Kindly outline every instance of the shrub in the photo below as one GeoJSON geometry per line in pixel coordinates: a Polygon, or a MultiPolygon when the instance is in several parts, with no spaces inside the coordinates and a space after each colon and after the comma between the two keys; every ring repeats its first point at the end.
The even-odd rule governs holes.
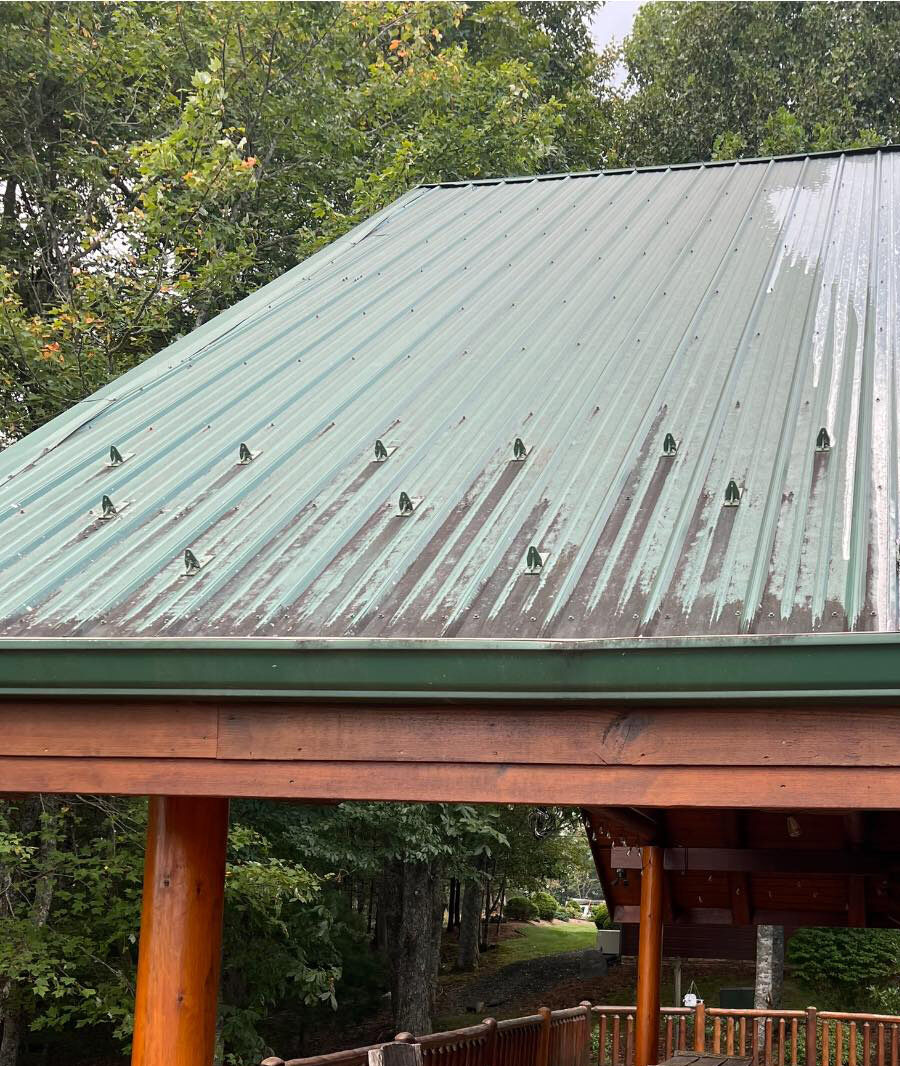
{"type": "Polygon", "coordinates": [[[611,928],[612,924],[607,906],[605,902],[601,902],[592,907],[591,912],[592,919],[598,929],[604,929],[611,928]]]}
{"type": "Polygon", "coordinates": [[[581,906],[573,901],[570,901],[565,904],[565,913],[571,918],[581,918],[582,914],[582,910],[581,906]]]}
{"type": "Polygon", "coordinates": [[[570,917],[569,913],[565,910],[560,908],[555,912],[554,919],[564,922],[570,922],[570,917]]]}
{"type": "Polygon", "coordinates": [[[536,909],[538,917],[543,920],[550,921],[556,916],[556,913],[560,906],[557,900],[547,891],[537,892],[531,899],[536,909]]]}
{"type": "Polygon", "coordinates": [[[790,938],[788,955],[794,976],[809,986],[816,987],[833,983],[848,989],[859,989],[869,984],[882,985],[891,981],[900,971],[900,931],[874,929],[808,928],[799,930],[790,938]]]}
{"type": "Polygon", "coordinates": [[[505,910],[506,917],[511,920],[518,921],[528,921],[533,920],[538,917],[538,912],[537,908],[533,902],[525,897],[517,896],[513,896],[506,901],[505,910]]]}

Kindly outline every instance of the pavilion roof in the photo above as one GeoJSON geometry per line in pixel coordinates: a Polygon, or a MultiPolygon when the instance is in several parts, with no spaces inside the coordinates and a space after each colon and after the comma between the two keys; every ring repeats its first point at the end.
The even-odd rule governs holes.
{"type": "Polygon", "coordinates": [[[0,636],[31,639],[356,638],[371,646],[382,640],[665,642],[808,639],[809,634],[898,631],[898,402],[896,350],[900,325],[900,157],[888,149],[771,160],[421,186],[338,241],[0,454],[0,636]]]}

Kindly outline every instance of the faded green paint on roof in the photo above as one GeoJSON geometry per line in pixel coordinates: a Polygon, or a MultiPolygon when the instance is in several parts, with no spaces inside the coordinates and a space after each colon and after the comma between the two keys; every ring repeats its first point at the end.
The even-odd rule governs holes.
{"type": "Polygon", "coordinates": [[[528,640],[701,637],[898,629],[898,289],[900,285],[900,157],[888,150],[793,159],[423,187],[0,455],[0,633],[8,637],[328,637],[528,640]],[[104,494],[118,512],[104,522],[98,515],[104,494]],[[410,496],[412,514],[398,515],[400,492],[410,496]],[[389,457],[375,463],[375,440],[382,440],[389,457]],[[113,444],[128,461],[107,466],[113,444]],[[185,577],[186,549],[200,566],[185,577]],[[528,454],[515,462],[517,437],[528,454]],[[253,458],[239,463],[242,442],[253,458]]]}

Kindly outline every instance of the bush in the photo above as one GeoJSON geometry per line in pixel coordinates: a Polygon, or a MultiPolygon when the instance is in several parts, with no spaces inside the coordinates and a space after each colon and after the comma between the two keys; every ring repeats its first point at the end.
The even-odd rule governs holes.
{"type": "Polygon", "coordinates": [[[513,896],[506,901],[505,910],[505,914],[508,919],[516,921],[529,921],[538,918],[538,912],[537,908],[533,902],[525,897],[517,896],[513,896]]]}
{"type": "Polygon", "coordinates": [[[531,899],[536,909],[538,917],[542,920],[551,921],[556,915],[556,913],[560,906],[556,899],[547,891],[537,892],[531,899]]]}
{"type": "Polygon", "coordinates": [[[570,901],[565,904],[565,913],[571,918],[581,918],[582,914],[582,910],[581,906],[573,901],[570,901]]]}
{"type": "Polygon", "coordinates": [[[560,908],[555,912],[554,919],[564,922],[570,922],[570,917],[569,913],[565,910],[560,908]]]}
{"type": "Polygon", "coordinates": [[[890,983],[900,971],[900,931],[875,929],[808,928],[799,930],[791,936],[788,954],[794,976],[812,988],[834,983],[849,990],[856,990],[871,984],[882,985],[890,983]]]}
{"type": "Polygon", "coordinates": [[[604,929],[611,928],[612,924],[607,906],[605,902],[601,902],[592,907],[591,912],[591,917],[598,929],[604,929]]]}

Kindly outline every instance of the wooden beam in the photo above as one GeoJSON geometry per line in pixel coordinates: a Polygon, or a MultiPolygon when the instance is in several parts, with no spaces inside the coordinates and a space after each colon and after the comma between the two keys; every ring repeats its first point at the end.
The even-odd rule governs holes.
{"type": "MultiPolygon", "coordinates": [[[[480,702],[449,704],[288,703],[152,700],[10,700],[0,701],[0,729],[4,755],[65,756],[77,755],[154,757],[164,755],[286,762],[322,761],[545,764],[548,759],[547,737],[553,737],[552,762],[571,766],[706,767],[729,768],[739,758],[741,766],[761,768],[832,767],[900,767],[900,707],[861,707],[853,705],[747,705],[740,708],[716,706],[670,708],[507,704],[480,702]]],[[[609,807],[654,806],[642,800],[610,800],[609,807]]],[[[838,793],[833,802],[846,807],[838,793]]]]}
{"type": "Polygon", "coordinates": [[[658,1061],[660,991],[663,915],[662,911],[663,883],[662,849],[656,845],[642,848],[642,866],[636,1009],[634,1066],[654,1066],[658,1061]]]}
{"type": "Polygon", "coordinates": [[[873,768],[727,768],[593,767],[558,765],[465,764],[382,762],[268,762],[185,758],[53,758],[0,756],[0,779],[4,792],[77,792],[140,795],[150,794],[267,797],[315,801],[335,799],[386,800],[425,802],[516,803],[581,806],[604,799],[611,803],[653,807],[756,808],[832,810],[838,796],[843,807],[900,809],[900,775],[892,770],[873,768]]]}
{"type": "Polygon", "coordinates": [[[602,825],[614,839],[618,834],[632,844],[663,844],[661,837],[661,828],[658,818],[629,807],[591,807],[587,808],[595,828],[602,825]]]}
{"type": "Polygon", "coordinates": [[[221,952],[228,800],[211,798],[155,796],[150,799],[131,1066],[211,1066],[214,1052],[221,952]]]}
{"type": "MultiPolygon", "coordinates": [[[[791,874],[850,874],[882,876],[896,869],[900,870],[900,852],[865,852],[832,850],[779,849],[702,848],[664,848],[664,869],[677,872],[778,873],[791,874]]],[[[613,846],[611,850],[611,862],[614,867],[628,869],[640,869],[640,858],[633,848],[613,846]]]]}
{"type": "MultiPolygon", "coordinates": [[[[788,927],[847,926],[847,911],[817,911],[806,909],[793,911],[787,908],[755,909],[752,922],[759,924],[783,925],[788,927]]],[[[674,925],[733,925],[731,908],[695,907],[679,912],[674,925]]],[[[640,907],[633,905],[618,905],[613,908],[612,915],[614,923],[635,924],[640,921],[640,907]]],[[[890,915],[878,915],[878,927],[896,928],[896,921],[891,921],[890,915]]],[[[869,914],[869,923],[871,928],[874,916],[869,914]]]]}

